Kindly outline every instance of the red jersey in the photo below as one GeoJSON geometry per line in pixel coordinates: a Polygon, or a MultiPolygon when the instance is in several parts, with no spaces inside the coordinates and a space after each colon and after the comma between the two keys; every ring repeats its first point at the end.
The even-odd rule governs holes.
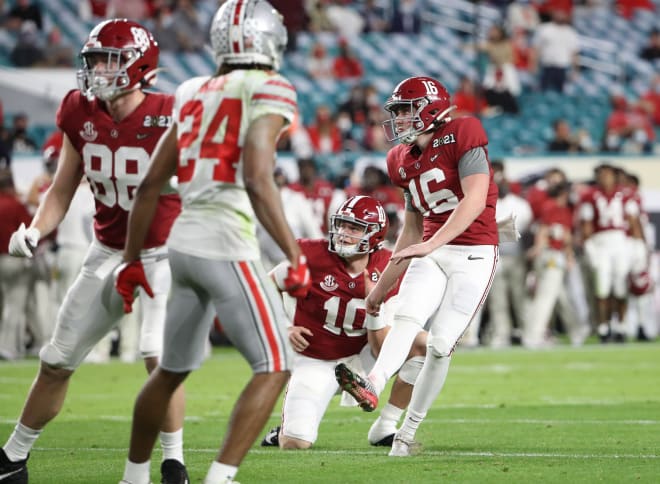
{"type": "MultiPolygon", "coordinates": [[[[172,121],[171,117],[173,102],[173,96],[163,94],[147,93],[143,102],[126,118],[118,123],[113,120],[99,100],[90,101],[77,90],[72,90],[66,95],[59,108],[56,119],[57,125],[67,136],[81,157],[85,175],[95,196],[96,212],[94,218],[95,237],[102,243],[114,249],[123,249],[127,230],[128,214],[132,206],[135,190],[149,168],[151,156],[160,138],[172,121]]],[[[173,192],[162,195],[143,247],[150,248],[165,244],[172,224],[180,212],[181,204],[179,196],[173,192]]]]}
{"type": "MultiPolygon", "coordinates": [[[[310,345],[301,353],[308,357],[324,360],[333,360],[358,354],[367,343],[367,331],[365,327],[365,303],[366,293],[365,276],[362,272],[354,277],[345,270],[343,259],[336,254],[328,251],[328,240],[299,240],[302,251],[307,258],[312,281],[312,286],[307,297],[297,299],[295,314],[293,319],[294,325],[309,328],[313,334],[309,339],[310,345]]],[[[391,251],[384,249],[379,249],[370,254],[367,269],[371,276],[371,281],[375,284],[379,276],[384,270],[391,256],[391,251]]],[[[388,295],[388,299],[398,291],[398,285],[388,295]]]]}
{"type": "Polygon", "coordinates": [[[549,199],[546,189],[547,185],[547,181],[543,180],[538,182],[527,190],[525,197],[529,204],[532,211],[534,221],[540,220],[542,215],[542,207],[549,199]]]}
{"type": "MultiPolygon", "coordinates": [[[[388,172],[392,182],[410,193],[413,205],[424,215],[424,230],[423,239],[428,241],[446,221],[464,195],[461,187],[458,169],[459,161],[464,154],[474,148],[483,147],[487,154],[487,136],[479,120],[473,117],[462,117],[451,121],[438,128],[427,146],[421,154],[416,147],[403,144],[398,145],[390,150],[387,155],[388,172]]],[[[493,172],[489,163],[490,182],[485,209],[462,234],[458,235],[450,244],[461,245],[495,245],[499,242],[495,218],[495,209],[499,190],[493,180],[493,172]]]]}
{"type": "Polygon", "coordinates": [[[560,206],[555,199],[549,198],[543,205],[541,213],[540,223],[549,227],[549,248],[557,250],[563,250],[566,246],[566,234],[572,232],[573,222],[573,212],[570,206],[560,206]]]}
{"type": "Polygon", "coordinates": [[[329,207],[333,197],[334,192],[334,188],[333,184],[326,180],[320,179],[316,179],[313,183],[312,187],[308,188],[296,182],[289,185],[290,189],[304,194],[306,198],[311,201],[314,213],[320,221],[322,232],[327,233],[328,215],[329,207]]]}
{"type": "Polygon", "coordinates": [[[617,186],[610,194],[605,192],[600,188],[596,186],[585,192],[581,201],[581,207],[580,211],[581,219],[593,222],[594,233],[611,230],[623,231],[627,230],[627,215],[639,215],[639,209],[638,205],[628,192],[617,186]]]}

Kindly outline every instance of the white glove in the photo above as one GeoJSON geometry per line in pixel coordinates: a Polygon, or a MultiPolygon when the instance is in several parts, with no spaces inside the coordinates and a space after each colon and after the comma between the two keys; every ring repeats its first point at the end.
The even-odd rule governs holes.
{"type": "Polygon", "coordinates": [[[35,228],[26,228],[23,222],[18,229],[11,236],[8,249],[10,255],[18,257],[26,257],[31,258],[40,238],[40,231],[35,228]]]}

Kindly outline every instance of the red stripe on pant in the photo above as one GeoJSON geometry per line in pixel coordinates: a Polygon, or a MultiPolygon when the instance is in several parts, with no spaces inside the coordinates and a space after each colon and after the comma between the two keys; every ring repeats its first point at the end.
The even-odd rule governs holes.
{"type": "Polygon", "coordinates": [[[282,360],[281,349],[279,348],[277,339],[274,328],[274,322],[269,315],[266,302],[260,286],[257,282],[256,278],[252,273],[250,266],[245,262],[239,262],[238,264],[244,277],[250,288],[251,294],[256,304],[262,324],[264,330],[267,338],[268,345],[273,356],[274,364],[273,371],[282,371],[282,360]]]}

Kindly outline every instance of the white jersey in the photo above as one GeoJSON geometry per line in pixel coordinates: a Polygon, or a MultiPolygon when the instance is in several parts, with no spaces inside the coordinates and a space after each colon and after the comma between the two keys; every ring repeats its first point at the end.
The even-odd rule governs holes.
{"type": "Polygon", "coordinates": [[[176,123],[179,149],[178,188],[182,201],[182,211],[173,226],[168,241],[168,246],[183,253],[218,260],[254,260],[259,258],[259,248],[256,233],[256,218],[244,186],[242,150],[248,128],[255,119],[266,114],[279,114],[291,123],[297,106],[295,90],[289,81],[277,73],[259,70],[237,70],[223,76],[193,78],[180,85],[176,91],[173,116],[176,123]]]}

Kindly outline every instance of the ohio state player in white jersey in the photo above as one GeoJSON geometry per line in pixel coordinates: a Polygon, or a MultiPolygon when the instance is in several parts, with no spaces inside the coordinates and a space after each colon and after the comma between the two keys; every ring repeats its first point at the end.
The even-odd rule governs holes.
{"type": "Polygon", "coordinates": [[[232,481],[242,460],[263,427],[289,375],[291,351],[286,338],[287,319],[280,298],[262,266],[256,235],[256,217],[277,243],[288,259],[284,288],[293,295],[304,296],[309,288],[309,274],[303,254],[286,222],[279,193],[273,179],[276,139],[292,120],[297,106],[295,91],[289,81],[277,73],[288,37],[280,14],[265,0],[228,0],[218,10],[211,25],[211,40],[218,66],[216,75],[190,79],[177,88],[173,113],[174,123],[162,138],[149,171],[139,188],[131,215],[123,265],[117,275],[116,288],[130,306],[136,286],[149,288],[139,255],[146,236],[145,228],[153,218],[157,197],[163,185],[176,173],[183,210],[173,227],[168,242],[173,284],[166,317],[163,358],[136,401],[128,460],[122,481],[133,484],[148,484],[150,459],[156,435],[171,395],[191,371],[199,367],[214,314],[218,315],[228,338],[249,363],[254,373],[236,404],[220,451],[203,482],[210,484],[232,481]]]}
{"type": "Polygon", "coordinates": [[[584,242],[585,255],[593,273],[593,289],[596,300],[597,331],[602,342],[610,340],[623,341],[625,333],[624,323],[626,316],[628,288],[628,276],[630,268],[629,246],[626,233],[627,227],[639,238],[643,238],[639,221],[639,205],[628,191],[617,185],[617,168],[608,164],[601,164],[595,169],[596,185],[583,195],[579,208],[579,215],[584,242]]]}
{"type": "Polygon", "coordinates": [[[366,299],[367,313],[376,315],[389,288],[407,268],[401,284],[399,296],[402,303],[397,306],[392,330],[388,333],[376,363],[365,381],[344,365],[338,365],[336,371],[339,384],[369,411],[377,406],[379,394],[388,380],[402,364],[415,337],[429,324],[428,348],[424,365],[417,379],[403,425],[396,434],[389,456],[410,456],[416,447],[414,437],[417,429],[445,382],[451,356],[456,344],[485,299],[491,284],[498,258],[498,233],[495,218],[497,191],[487,153],[487,137],[480,122],[472,117],[452,119],[448,115],[454,107],[450,105],[450,95],[440,82],[430,77],[413,77],[399,83],[384,107],[392,116],[384,125],[390,140],[399,140],[403,143],[391,149],[387,156],[389,175],[394,184],[403,188],[407,200],[404,226],[396,244],[393,257],[379,281],[366,299]]]}
{"type": "MultiPolygon", "coordinates": [[[[80,89],[69,92],[60,105],[56,121],[64,136],[54,181],[45,195],[29,228],[22,227],[11,237],[10,250],[13,255],[31,257],[33,248],[41,237],[53,231],[63,219],[83,176],[87,178],[95,199],[94,238],[77,279],[68,291],[58,314],[53,337],[40,351],[41,366],[15,430],[0,454],[0,476],[14,470],[15,482],[27,482],[27,455],[40,432],[59,412],[66,396],[69,379],[88,353],[123,317],[122,299],[114,292],[112,270],[120,264],[129,211],[132,205],[134,192],[149,167],[151,153],[171,121],[173,99],[170,95],[147,93],[141,90],[154,84],[158,65],[159,49],[151,33],[137,23],[123,19],[103,21],[92,30],[81,51],[83,67],[78,74],[80,89]]],[[[161,353],[165,309],[171,281],[165,244],[172,223],[180,211],[180,197],[165,186],[155,199],[159,220],[144,227],[148,234],[143,253],[144,271],[156,282],[149,298],[143,297],[140,349],[149,373],[155,368],[161,353]]],[[[188,478],[183,462],[182,435],[184,394],[182,388],[175,393],[161,427],[161,441],[164,452],[161,472],[165,482],[185,482],[188,478]]]]}
{"type": "MultiPolygon", "coordinates": [[[[370,317],[365,312],[364,299],[388,263],[391,252],[381,247],[389,224],[385,210],[376,199],[365,196],[354,196],[344,202],[330,220],[330,239],[301,240],[300,245],[309,263],[312,285],[308,295],[293,302],[293,325],[289,327],[289,339],[295,351],[292,373],[284,398],[281,426],[269,432],[262,445],[278,445],[284,449],[307,449],[316,441],[321,420],[331,399],[339,389],[334,374],[334,368],[340,361],[366,372],[371,368],[388,329],[386,317],[370,317]]],[[[425,350],[425,334],[418,339],[411,355],[400,372],[387,408],[369,432],[368,439],[374,445],[391,445],[398,421],[409,400],[412,385],[421,367],[425,350]]],[[[271,272],[278,287],[283,291],[286,274],[286,262],[275,267],[271,272]]],[[[396,285],[387,295],[388,305],[395,304],[396,285]]]]}

